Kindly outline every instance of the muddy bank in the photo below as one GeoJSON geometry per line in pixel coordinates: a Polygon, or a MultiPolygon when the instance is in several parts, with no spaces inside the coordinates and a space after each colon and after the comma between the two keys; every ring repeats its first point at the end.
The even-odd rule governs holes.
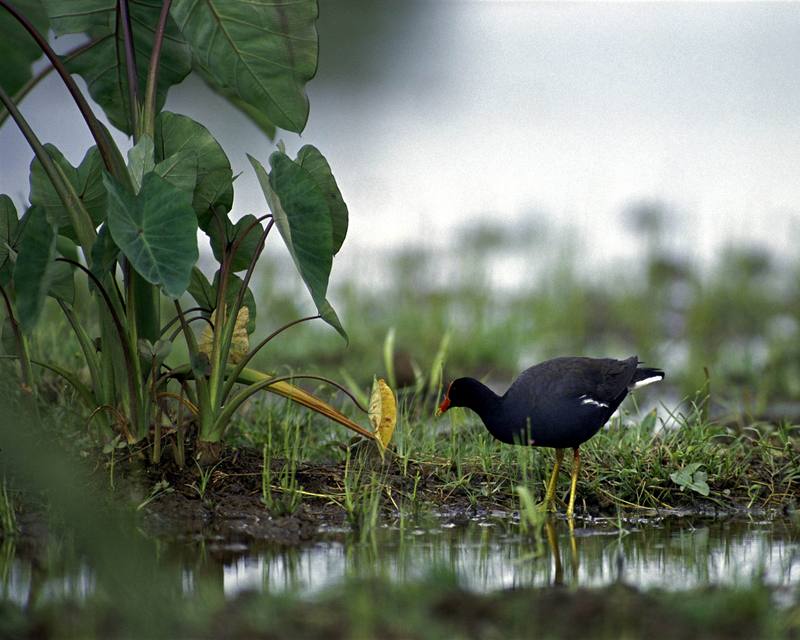
{"type": "MultiPolygon", "coordinates": [[[[299,507],[291,514],[270,513],[263,500],[261,452],[247,448],[225,450],[220,463],[211,472],[202,494],[198,488],[203,478],[197,468],[180,468],[170,463],[128,474],[128,480],[139,484],[141,492],[159,483],[170,488],[150,501],[142,510],[143,529],[150,535],[167,538],[223,540],[227,542],[295,544],[316,540],[323,529],[330,540],[330,531],[358,527],[358,514],[348,510],[345,499],[346,463],[299,465],[296,476],[303,497],[299,507]]],[[[398,460],[389,456],[383,461],[369,449],[354,453],[361,456],[359,463],[367,469],[354,491],[362,495],[368,491],[369,474],[374,473],[380,480],[380,511],[383,516],[396,516],[401,510],[406,516],[429,512],[445,515],[448,522],[459,524],[477,516],[500,512],[514,514],[519,505],[511,492],[496,491],[489,495],[481,495],[490,479],[472,472],[467,483],[455,487],[445,476],[445,464],[408,463],[403,470],[398,460]]],[[[697,494],[685,493],[677,506],[659,509],[635,509],[619,507],[611,501],[584,491],[577,519],[590,525],[594,520],[622,514],[631,519],[722,517],[745,515],[770,518],[786,517],[793,507],[789,504],[769,509],[751,506],[731,498],[722,503],[717,499],[704,499],[697,494]]],[[[282,471],[284,460],[272,459],[272,479],[282,471]]],[[[280,495],[281,487],[273,487],[273,492],[280,495]]]]}
{"type": "MultiPolygon", "coordinates": [[[[457,525],[495,513],[514,518],[518,505],[511,479],[498,480],[474,470],[454,484],[448,460],[431,463],[403,462],[388,454],[384,461],[369,446],[351,450],[350,506],[346,498],[348,478],[345,462],[298,464],[296,473],[299,503],[294,509],[270,509],[263,500],[262,452],[252,448],[225,448],[217,465],[202,471],[196,465],[180,467],[168,459],[156,467],[134,457],[115,463],[114,490],[107,494],[111,504],[124,499],[137,508],[140,527],[149,537],[168,540],[218,542],[230,545],[259,543],[293,545],[333,538],[357,527],[373,491],[379,519],[434,513],[444,518],[443,522],[457,525]],[[353,467],[359,467],[361,476],[352,480],[353,467]]],[[[678,492],[676,504],[658,509],[631,508],[581,487],[576,526],[597,527],[597,521],[620,515],[629,522],[652,522],[662,518],[714,518],[746,515],[770,519],[791,516],[794,507],[791,501],[770,509],[748,504],[746,496],[713,496],[709,500],[691,492],[678,492]]],[[[28,547],[42,548],[48,531],[44,506],[24,500],[18,505],[16,547],[24,555],[28,547]]],[[[288,492],[277,482],[286,462],[274,457],[271,462],[272,491],[278,502],[288,492]]],[[[106,488],[110,483],[107,464],[96,469],[93,481],[106,488]]]]}

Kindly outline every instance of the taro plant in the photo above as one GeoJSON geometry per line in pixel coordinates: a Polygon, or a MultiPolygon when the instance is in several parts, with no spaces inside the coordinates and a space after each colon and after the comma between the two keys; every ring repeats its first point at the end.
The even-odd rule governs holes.
{"type": "Polygon", "coordinates": [[[9,196],[0,196],[0,288],[6,313],[4,343],[19,363],[22,388],[34,394],[36,367],[46,367],[70,382],[89,409],[91,418],[132,442],[152,438],[154,460],[158,462],[165,431],[175,432],[175,454],[183,461],[183,430],[195,425],[199,450],[213,457],[236,409],[262,388],[286,397],[379,442],[377,432],[363,428],[320,399],[294,385],[293,379],[274,377],[248,367],[254,355],[282,331],[302,321],[322,319],[346,338],[346,334],[326,295],[333,259],[346,237],[349,213],[326,158],[310,144],[291,159],[280,143],[265,167],[250,156],[270,212],[231,220],[234,178],[227,155],[206,127],[188,117],[162,110],[169,90],[192,72],[200,75],[211,90],[225,97],[273,139],[277,128],[300,133],[309,115],[305,87],[317,67],[316,0],[277,3],[265,0],[21,0],[0,0],[0,103],[0,123],[11,116],[36,156],[30,167],[30,205],[19,217],[9,196]],[[281,327],[252,348],[248,342],[258,316],[250,284],[263,248],[275,228],[285,242],[319,312],[281,327]],[[94,144],[75,168],[55,146],[41,142],[17,106],[45,75],[56,70],[81,113],[94,144]],[[30,341],[48,295],[55,299],[77,340],[86,364],[86,375],[31,358],[30,341]],[[75,82],[76,75],[84,79],[91,97],[112,125],[133,138],[126,159],[75,82]],[[198,267],[198,230],[206,235],[220,267],[208,278],[198,267]],[[59,56],[48,43],[46,33],[82,35],[81,45],[59,56]],[[178,338],[187,343],[189,362],[166,363],[178,338]],[[75,274],[92,299],[87,310],[76,303],[75,274]],[[32,66],[43,54],[49,64],[34,76],[32,66]],[[164,308],[172,308],[171,318],[161,316],[164,308]],[[185,306],[186,292],[195,304],[185,306]]]}

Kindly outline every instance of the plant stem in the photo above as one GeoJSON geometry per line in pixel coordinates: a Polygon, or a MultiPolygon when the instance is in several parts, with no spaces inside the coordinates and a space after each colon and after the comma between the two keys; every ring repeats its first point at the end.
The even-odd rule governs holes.
{"type": "Polygon", "coordinates": [[[68,305],[59,299],[58,303],[77,338],[89,371],[95,393],[101,398],[100,390],[103,388],[103,381],[100,372],[99,362],[93,345],[85,330],[76,316],[74,310],[68,305]]]}
{"type": "MultiPolygon", "coordinates": [[[[127,372],[127,380],[130,399],[131,421],[138,429],[142,397],[140,392],[141,380],[135,375],[138,370],[138,355],[134,347],[132,348],[123,324],[104,286],[90,270],[81,264],[66,258],[60,257],[55,260],[65,262],[81,269],[94,284],[104,301],[108,310],[118,336],[127,372]]],[[[110,345],[104,345],[104,348],[110,348],[110,345]]]]}
{"type": "MultiPolygon", "coordinates": [[[[180,321],[180,317],[176,315],[161,328],[159,336],[163,338],[164,334],[168,331],[171,326],[180,321]]],[[[197,311],[203,312],[204,311],[209,311],[203,307],[193,307],[184,311],[184,315],[190,313],[197,311]]]]}
{"type": "Polygon", "coordinates": [[[265,338],[255,347],[249,351],[241,362],[237,364],[232,374],[228,376],[223,392],[223,403],[227,398],[240,374],[246,367],[253,357],[274,338],[285,330],[300,323],[321,318],[319,314],[297,319],[278,328],[265,338]]]}
{"type": "Polygon", "coordinates": [[[145,97],[143,107],[143,115],[141,123],[142,132],[154,138],[156,109],[156,98],[159,66],[162,46],[165,34],[167,21],[172,0],[163,0],[160,14],[154,37],[148,72],[145,97]]]}
{"type": "Polygon", "coordinates": [[[20,365],[20,372],[26,392],[33,394],[35,391],[33,374],[28,349],[27,341],[22,332],[14,313],[14,310],[9,297],[4,287],[0,286],[0,290],[6,307],[7,316],[11,325],[17,345],[20,365]]]}
{"type": "Polygon", "coordinates": [[[129,176],[120,152],[111,140],[108,133],[95,116],[90,106],[61,60],[49,44],[46,39],[36,28],[25,15],[18,10],[7,0],[0,0],[0,6],[9,12],[29,33],[46,56],[63,81],[82,115],[99,149],[105,165],[108,171],[125,184],[129,184],[129,176]]]}
{"type": "Polygon", "coordinates": [[[134,144],[138,139],[139,106],[140,102],[139,95],[138,72],[133,37],[133,32],[130,15],[128,0],[118,0],[117,4],[118,10],[117,15],[118,27],[122,28],[126,65],[126,77],[128,85],[129,115],[129,122],[130,128],[134,135],[134,144]]]}
{"type": "Polygon", "coordinates": [[[263,232],[258,246],[254,252],[230,314],[221,316],[223,317],[221,344],[217,338],[219,333],[215,331],[214,348],[212,352],[212,368],[211,398],[214,407],[221,407],[227,395],[226,390],[228,386],[224,379],[230,347],[232,340],[239,309],[242,307],[245,295],[257,261],[262,251],[267,238],[274,224],[274,219],[268,214],[253,222],[244,232],[237,237],[230,248],[224,250],[217,306],[217,323],[222,322],[220,318],[220,310],[224,303],[230,265],[241,242],[261,221],[269,217],[270,221],[263,232]]]}
{"type": "MultiPolygon", "coordinates": [[[[252,227],[248,228],[237,241],[241,242],[243,237],[255,227],[255,224],[268,217],[271,219],[262,234],[259,244],[251,259],[250,263],[243,279],[243,283],[237,297],[235,308],[238,310],[243,305],[244,296],[254,271],[258,259],[263,250],[267,238],[274,224],[274,218],[270,215],[260,217],[252,227]]],[[[238,250],[238,245],[235,241],[233,248],[238,250]]]]}

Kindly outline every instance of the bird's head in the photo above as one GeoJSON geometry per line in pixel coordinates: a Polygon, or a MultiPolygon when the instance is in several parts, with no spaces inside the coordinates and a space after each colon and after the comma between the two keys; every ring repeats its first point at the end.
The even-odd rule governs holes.
{"type": "Polygon", "coordinates": [[[467,406],[467,402],[469,395],[469,389],[472,379],[468,378],[460,378],[451,382],[448,387],[443,399],[438,408],[435,414],[437,417],[443,414],[451,407],[462,407],[467,406]]]}

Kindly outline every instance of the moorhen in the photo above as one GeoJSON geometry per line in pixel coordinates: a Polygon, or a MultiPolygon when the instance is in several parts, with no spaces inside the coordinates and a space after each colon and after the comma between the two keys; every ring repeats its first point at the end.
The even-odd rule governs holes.
{"type": "Polygon", "coordinates": [[[499,396],[476,379],[465,377],[451,382],[437,412],[438,416],[452,407],[467,407],[477,413],[490,433],[503,443],[556,448],[556,462],[547,487],[545,502],[549,507],[553,503],[557,478],[565,447],[572,447],[574,454],[567,516],[573,516],[577,477],[580,464],[579,446],[597,433],[631,390],[663,379],[665,374],[662,369],[642,367],[635,356],[624,360],[577,357],[560,357],[532,366],[519,375],[504,395],[499,396]]]}

